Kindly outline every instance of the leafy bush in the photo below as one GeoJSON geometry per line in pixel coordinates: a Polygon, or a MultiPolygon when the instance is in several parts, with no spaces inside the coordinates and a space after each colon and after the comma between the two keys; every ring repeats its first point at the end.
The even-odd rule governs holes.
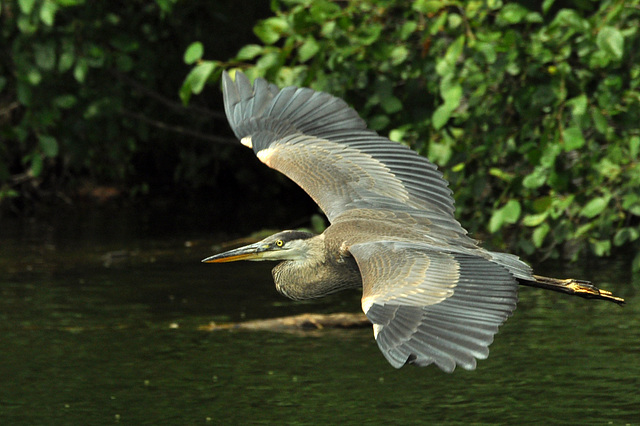
{"type": "MultiPolygon", "coordinates": [[[[273,16],[258,22],[253,31],[262,43],[246,45],[229,61],[202,60],[195,47],[187,53],[196,65],[182,87],[183,101],[201,90],[207,80],[216,80],[221,68],[240,69],[251,77],[263,76],[279,85],[303,85],[340,95],[355,107],[372,128],[421,152],[441,167],[454,191],[461,220],[474,234],[490,233],[492,246],[509,246],[530,255],[575,257],[586,249],[598,256],[607,256],[617,249],[638,251],[640,234],[640,68],[639,53],[640,1],[562,2],[547,0],[536,10],[498,0],[461,2],[420,0],[410,3],[399,0],[374,0],[338,3],[320,0],[283,0],[272,2],[273,16]]],[[[634,269],[640,271],[640,254],[635,254],[634,269]]]]}
{"type": "Polygon", "coordinates": [[[221,0],[214,2],[191,2],[176,0],[135,0],[123,2],[90,2],[83,0],[11,0],[0,2],[0,207],[15,205],[30,207],[44,201],[61,198],[68,200],[76,188],[85,183],[114,186],[123,192],[163,194],[181,186],[191,189],[214,182],[215,161],[232,149],[222,148],[220,142],[229,142],[219,133],[214,135],[215,125],[226,128],[223,113],[212,110],[220,107],[219,97],[211,97],[214,109],[202,99],[199,106],[185,107],[179,100],[178,89],[189,67],[182,62],[182,51],[195,38],[200,36],[215,55],[231,55],[246,38],[232,33],[238,26],[233,13],[247,18],[250,26],[254,15],[264,16],[266,7],[247,8],[247,0],[221,0]]]}

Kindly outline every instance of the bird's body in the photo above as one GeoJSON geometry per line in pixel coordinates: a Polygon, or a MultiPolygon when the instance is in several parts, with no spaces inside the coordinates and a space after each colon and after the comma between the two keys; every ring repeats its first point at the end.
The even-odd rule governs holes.
{"type": "Polygon", "coordinates": [[[433,164],[405,146],[390,141],[367,129],[363,120],[339,98],[309,89],[290,87],[281,90],[259,78],[253,85],[239,72],[234,83],[225,72],[223,79],[226,114],[234,131],[243,144],[252,149],[263,163],[282,172],[301,186],[321,207],[332,224],[320,235],[296,231],[283,231],[255,244],[207,258],[204,262],[222,262],[238,260],[281,260],[272,272],[278,292],[293,299],[315,298],[348,288],[363,288],[362,309],[373,324],[376,341],[388,361],[397,369],[409,362],[421,366],[433,363],[449,373],[458,365],[468,369],[476,368],[476,359],[486,358],[495,333],[516,307],[518,283],[582,296],[609,300],[619,303],[624,301],[583,281],[536,277],[529,266],[514,255],[488,251],[471,238],[455,218],[453,198],[445,180],[433,164]]]}

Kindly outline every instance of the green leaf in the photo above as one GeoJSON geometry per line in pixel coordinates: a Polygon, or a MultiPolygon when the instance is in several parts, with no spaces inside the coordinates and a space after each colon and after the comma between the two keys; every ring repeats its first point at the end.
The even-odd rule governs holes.
{"type": "Polygon", "coordinates": [[[613,180],[617,179],[620,174],[622,170],[620,166],[607,158],[603,158],[597,165],[596,168],[598,171],[598,173],[608,180],[613,180]]]}
{"type": "Polygon", "coordinates": [[[549,26],[550,28],[559,27],[567,27],[577,31],[584,32],[590,29],[591,26],[588,21],[581,16],[577,11],[573,9],[566,8],[560,10],[549,26]]]}
{"type": "Polygon", "coordinates": [[[589,222],[589,223],[582,225],[578,227],[574,234],[574,238],[580,238],[581,236],[586,234],[590,232],[594,228],[596,224],[593,222],[589,222]]]}
{"type": "Polygon", "coordinates": [[[339,5],[328,1],[315,1],[303,0],[301,4],[305,4],[305,8],[309,4],[311,5],[309,12],[314,21],[319,22],[324,22],[341,13],[341,9],[339,5]]]}
{"type": "Polygon", "coordinates": [[[571,106],[572,110],[572,114],[574,118],[578,118],[585,114],[587,106],[587,98],[586,94],[582,93],[582,94],[567,101],[567,105],[571,106]]]}
{"type": "Polygon", "coordinates": [[[631,227],[624,227],[626,228],[619,229],[616,233],[613,239],[614,245],[619,247],[629,242],[633,242],[633,241],[637,240],[640,235],[640,231],[638,229],[631,227]]]}
{"type": "Polygon", "coordinates": [[[57,156],[59,149],[57,140],[53,137],[48,135],[39,135],[38,140],[39,138],[39,145],[43,152],[45,156],[51,158],[57,156]]]}
{"type": "Polygon", "coordinates": [[[54,69],[56,62],[55,44],[51,42],[44,43],[34,43],[33,47],[34,51],[34,57],[36,65],[40,68],[47,71],[54,69]]]}
{"type": "Polygon", "coordinates": [[[455,84],[447,87],[444,90],[441,94],[446,106],[452,111],[457,108],[460,104],[463,92],[461,84],[455,84]]]}
{"type": "Polygon", "coordinates": [[[509,200],[502,209],[504,210],[504,220],[506,223],[513,224],[517,222],[520,216],[521,212],[521,207],[520,203],[516,200],[509,200]]]}
{"type": "Polygon", "coordinates": [[[404,45],[400,45],[393,48],[389,56],[391,61],[392,65],[398,65],[402,63],[408,58],[409,52],[408,48],[404,45]]]}
{"type": "Polygon", "coordinates": [[[602,257],[610,255],[611,247],[611,242],[608,240],[597,240],[592,242],[591,246],[593,251],[597,256],[602,257]]]}
{"type": "Polygon", "coordinates": [[[465,36],[461,35],[448,47],[444,58],[447,63],[451,64],[455,64],[462,53],[464,47],[465,41],[465,36]]]}
{"type": "Polygon", "coordinates": [[[509,200],[503,207],[495,211],[494,212],[489,222],[488,229],[491,233],[495,233],[497,231],[505,224],[512,224],[516,223],[520,216],[521,212],[521,208],[520,203],[516,200],[509,200]]]}
{"type": "Polygon", "coordinates": [[[448,6],[448,2],[440,0],[417,0],[412,3],[412,7],[415,11],[426,14],[434,14],[439,11],[439,10],[448,6]]]}
{"type": "Polygon", "coordinates": [[[591,200],[584,206],[580,212],[580,216],[581,215],[588,218],[593,218],[601,214],[607,206],[609,202],[609,197],[598,197],[591,200]]]}
{"type": "Polygon", "coordinates": [[[640,136],[631,136],[629,140],[629,147],[630,157],[633,158],[638,158],[638,154],[640,153],[640,136]]]}
{"type": "Polygon", "coordinates": [[[184,54],[184,62],[189,65],[194,63],[201,59],[203,55],[204,51],[204,47],[202,43],[197,41],[190,44],[187,48],[184,54]]]}
{"type": "Polygon", "coordinates": [[[431,118],[432,120],[432,126],[437,130],[441,128],[446,124],[449,119],[451,115],[452,110],[445,105],[447,104],[443,104],[438,107],[433,113],[431,118]]]}
{"type": "Polygon", "coordinates": [[[299,85],[299,83],[303,77],[306,73],[307,68],[305,66],[301,66],[291,67],[283,66],[278,69],[275,82],[278,86],[283,87],[299,85]]]}
{"type": "Polygon", "coordinates": [[[202,91],[206,82],[216,67],[216,63],[212,61],[206,61],[199,64],[191,71],[187,77],[187,81],[188,79],[193,93],[197,94],[202,91]]]}
{"type": "Polygon", "coordinates": [[[548,212],[542,212],[544,213],[535,214],[531,214],[524,216],[522,223],[523,225],[531,227],[535,227],[539,225],[545,221],[546,220],[548,216],[548,212]]]}
{"type": "Polygon", "coordinates": [[[287,21],[281,17],[271,17],[259,22],[254,28],[255,35],[264,43],[269,45],[274,43],[279,40],[282,36],[289,28],[287,21]]]}
{"type": "Polygon", "coordinates": [[[256,44],[250,44],[242,47],[238,52],[235,59],[242,61],[251,60],[257,56],[263,53],[264,47],[256,44]]]}
{"type": "Polygon", "coordinates": [[[406,21],[402,26],[400,30],[399,35],[400,39],[404,41],[408,39],[410,35],[418,29],[418,23],[414,21],[406,21]]]}
{"type": "Polygon", "coordinates": [[[503,25],[516,24],[522,21],[526,17],[529,12],[529,10],[519,4],[515,3],[509,3],[502,8],[498,14],[496,21],[497,25],[503,25]]]}
{"type": "Polygon", "coordinates": [[[379,39],[384,27],[382,24],[375,24],[360,28],[355,34],[354,36],[358,42],[366,46],[372,45],[374,43],[379,39]]]}
{"type": "Polygon", "coordinates": [[[462,18],[459,14],[455,13],[449,13],[448,16],[448,25],[450,29],[455,29],[459,27],[463,22],[462,18]]]}
{"type": "Polygon", "coordinates": [[[614,59],[618,60],[622,59],[624,51],[624,38],[621,32],[617,28],[609,26],[604,26],[599,32],[597,36],[596,42],[599,48],[605,52],[614,59]]]}
{"type": "Polygon", "coordinates": [[[591,108],[591,114],[596,130],[605,136],[609,128],[608,121],[598,108],[594,107],[595,108],[591,108]]]}
{"type": "Polygon", "coordinates": [[[533,201],[532,206],[534,210],[535,211],[539,213],[545,212],[548,211],[551,206],[553,202],[553,201],[557,199],[555,197],[547,196],[544,196],[537,198],[533,201]]]}
{"type": "Polygon", "coordinates": [[[184,83],[180,91],[180,96],[184,103],[188,102],[191,94],[199,94],[203,89],[208,79],[215,69],[217,65],[216,62],[210,61],[203,61],[191,70],[185,79],[184,83]]]}
{"type": "Polygon", "coordinates": [[[320,46],[316,40],[312,36],[308,36],[298,50],[298,57],[301,62],[305,62],[312,58],[317,54],[320,49],[320,46]]]}
{"type": "Polygon", "coordinates": [[[555,1],[556,0],[544,0],[542,6],[543,13],[546,14],[552,6],[555,1]]]}
{"type": "Polygon", "coordinates": [[[402,110],[402,104],[400,100],[396,97],[392,95],[383,97],[380,101],[380,104],[383,110],[388,114],[392,114],[402,110]]]}
{"type": "Polygon", "coordinates": [[[462,162],[452,166],[450,170],[455,173],[458,173],[465,169],[465,163],[462,162]]]}
{"type": "Polygon", "coordinates": [[[18,4],[23,14],[27,15],[30,14],[33,9],[35,2],[35,0],[18,0],[18,4]]]}
{"type": "Polygon", "coordinates": [[[567,210],[573,203],[575,199],[575,194],[571,194],[564,197],[554,197],[552,204],[553,210],[559,214],[564,214],[565,210],[567,210]]]}
{"type": "Polygon", "coordinates": [[[37,86],[42,80],[42,75],[39,70],[35,68],[30,68],[26,74],[26,78],[29,83],[33,86],[37,86]]]}
{"type": "Polygon", "coordinates": [[[542,247],[545,238],[549,232],[550,231],[550,227],[547,223],[543,223],[543,224],[536,228],[533,233],[532,236],[532,241],[535,247],[538,248],[542,247]]]}
{"type": "Polygon", "coordinates": [[[391,140],[395,142],[402,142],[403,138],[406,133],[406,129],[402,128],[396,128],[398,129],[394,129],[390,130],[388,137],[391,140]]]}
{"type": "Polygon", "coordinates": [[[58,7],[57,3],[51,0],[45,0],[40,9],[40,19],[45,25],[49,26],[53,26],[55,17],[58,7]]]}
{"type": "Polygon", "coordinates": [[[385,128],[390,124],[390,120],[388,116],[381,114],[379,114],[372,117],[368,121],[369,127],[374,130],[379,131],[385,128]]]}
{"type": "MultiPolygon", "coordinates": [[[[21,194],[15,190],[3,187],[0,187],[0,202],[4,199],[9,198],[13,198],[17,197],[21,194]]],[[[1,11],[0,14],[1,16],[1,11]]]]}
{"type": "Polygon", "coordinates": [[[54,104],[59,107],[65,109],[67,109],[72,107],[77,103],[77,99],[74,95],[68,94],[64,94],[66,95],[61,95],[55,98],[54,100],[54,104]]]}
{"type": "Polygon", "coordinates": [[[17,26],[21,33],[25,35],[30,35],[35,33],[38,29],[38,25],[31,19],[29,15],[23,15],[18,16],[17,22],[17,26]]]}
{"type": "Polygon", "coordinates": [[[545,148],[539,161],[539,164],[545,168],[552,169],[558,156],[562,152],[562,147],[558,144],[548,144],[545,148]]]}
{"type": "Polygon", "coordinates": [[[84,58],[80,58],[76,63],[73,74],[77,82],[82,83],[85,81],[86,76],[88,72],[88,64],[84,58]]]}
{"type": "Polygon", "coordinates": [[[41,175],[43,167],[43,161],[42,156],[38,154],[34,154],[31,158],[30,168],[29,173],[34,177],[38,177],[41,175]]]}
{"type": "Polygon", "coordinates": [[[625,194],[622,198],[622,205],[623,209],[629,210],[633,208],[636,206],[640,208],[640,196],[636,193],[633,192],[625,194]]]}
{"type": "Polygon", "coordinates": [[[565,151],[569,151],[578,149],[585,145],[585,141],[582,132],[578,127],[574,126],[563,130],[563,135],[564,147],[565,151]]]}
{"type": "Polygon", "coordinates": [[[522,183],[525,188],[533,189],[538,188],[545,184],[548,178],[548,172],[545,168],[536,167],[533,172],[526,176],[524,178],[522,183]]]}
{"type": "Polygon", "coordinates": [[[509,172],[506,172],[501,169],[493,167],[489,169],[489,173],[490,175],[502,180],[506,182],[510,182],[514,179],[514,174],[509,172]]]}
{"type": "Polygon", "coordinates": [[[58,71],[62,73],[66,72],[73,66],[75,59],[75,55],[73,51],[64,51],[59,55],[58,67],[58,71]]]}
{"type": "Polygon", "coordinates": [[[280,55],[275,51],[263,54],[256,62],[255,67],[263,73],[265,69],[266,70],[273,68],[277,68],[281,64],[280,59],[280,55]]]}
{"type": "Polygon", "coordinates": [[[483,42],[476,42],[475,49],[483,54],[487,63],[491,64],[495,63],[497,58],[497,54],[493,43],[483,42]]]}

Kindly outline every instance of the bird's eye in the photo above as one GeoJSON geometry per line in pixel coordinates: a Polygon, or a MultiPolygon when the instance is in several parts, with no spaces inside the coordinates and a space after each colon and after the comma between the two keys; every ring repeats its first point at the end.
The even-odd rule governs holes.
{"type": "Polygon", "coordinates": [[[275,243],[277,247],[282,247],[284,244],[283,240],[276,240],[276,242],[275,243]]]}

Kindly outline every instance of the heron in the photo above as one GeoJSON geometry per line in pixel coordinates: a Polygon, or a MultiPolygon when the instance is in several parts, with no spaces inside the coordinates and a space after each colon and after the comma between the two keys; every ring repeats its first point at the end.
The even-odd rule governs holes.
{"type": "Polygon", "coordinates": [[[292,86],[281,89],[259,77],[253,83],[238,70],[234,79],[225,71],[221,77],[225,112],[232,130],[243,145],[253,150],[260,161],[285,175],[305,190],[324,212],[330,224],[321,235],[291,229],[279,232],[255,243],[206,258],[202,262],[213,263],[240,261],[279,261],[272,272],[277,292],[294,300],[317,298],[349,288],[362,289],[361,308],[373,326],[373,333],[380,350],[393,367],[435,365],[445,372],[453,372],[456,366],[469,370],[476,369],[477,360],[487,358],[494,335],[516,308],[518,284],[525,285],[624,304],[624,300],[585,281],[574,279],[557,279],[534,275],[531,267],[515,255],[486,250],[471,237],[454,216],[454,201],[446,180],[434,164],[408,147],[388,139],[367,128],[365,121],[345,101],[328,93],[292,86]]]}

